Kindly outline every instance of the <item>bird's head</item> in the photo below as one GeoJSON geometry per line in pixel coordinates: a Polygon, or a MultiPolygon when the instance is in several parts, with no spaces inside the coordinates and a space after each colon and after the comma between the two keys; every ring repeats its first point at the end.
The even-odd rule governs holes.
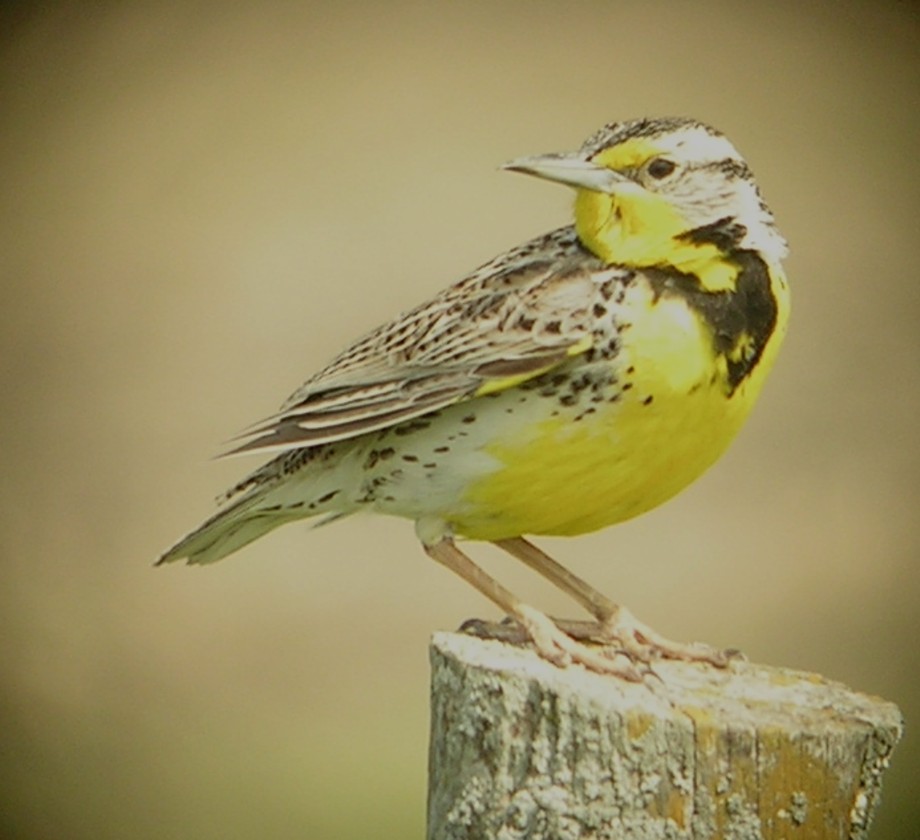
{"type": "Polygon", "coordinates": [[[684,118],[635,120],[607,125],[589,138],[578,152],[522,158],[510,162],[503,167],[565,184],[576,188],[575,227],[583,244],[607,263],[639,267],[663,266],[698,275],[705,287],[715,290],[729,282],[723,271],[713,270],[710,264],[724,260],[734,250],[756,250],[768,263],[776,264],[786,255],[786,244],[762,198],[747,163],[723,134],[699,122],[684,118]]]}

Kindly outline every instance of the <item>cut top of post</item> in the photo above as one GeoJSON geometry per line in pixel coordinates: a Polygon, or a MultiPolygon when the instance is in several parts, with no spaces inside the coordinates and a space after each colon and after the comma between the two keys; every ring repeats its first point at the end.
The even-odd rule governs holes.
{"type": "Polygon", "coordinates": [[[432,728],[430,752],[429,838],[460,840],[489,837],[547,840],[551,838],[673,838],[689,840],[735,837],[756,840],[804,838],[866,838],[888,759],[901,734],[902,718],[896,706],[812,674],[737,662],[726,669],[669,661],[654,663],[656,676],[641,684],[592,673],[580,667],[558,668],[525,649],[459,634],[438,633],[432,643],[432,728]]]}

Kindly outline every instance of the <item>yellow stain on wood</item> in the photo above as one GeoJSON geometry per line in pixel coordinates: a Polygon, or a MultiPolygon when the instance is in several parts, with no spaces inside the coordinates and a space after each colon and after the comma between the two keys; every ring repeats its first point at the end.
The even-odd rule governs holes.
{"type": "Polygon", "coordinates": [[[649,714],[628,714],[625,719],[627,735],[631,741],[637,741],[643,737],[650,728],[655,724],[655,720],[649,714]]]}
{"type": "MultiPolygon", "coordinates": [[[[697,752],[707,755],[706,761],[698,761],[695,785],[696,811],[710,819],[716,837],[723,837],[727,828],[750,819],[751,829],[757,828],[765,840],[824,840],[845,836],[849,827],[848,815],[858,793],[860,780],[852,771],[862,765],[859,756],[839,756],[844,743],[835,736],[831,711],[827,736],[807,735],[780,727],[755,730],[751,727],[725,728],[723,720],[718,726],[709,711],[685,707],[682,711],[694,721],[697,752]]],[[[851,752],[863,752],[866,746],[849,741],[851,752]]]]}

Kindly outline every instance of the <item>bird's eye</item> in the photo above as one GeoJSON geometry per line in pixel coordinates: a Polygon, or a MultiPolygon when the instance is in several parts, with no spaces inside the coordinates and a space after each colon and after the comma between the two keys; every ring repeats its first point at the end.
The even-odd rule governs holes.
{"type": "Polygon", "coordinates": [[[649,176],[656,180],[660,180],[668,176],[676,169],[676,164],[672,161],[661,157],[653,159],[648,165],[647,170],[649,176]]]}

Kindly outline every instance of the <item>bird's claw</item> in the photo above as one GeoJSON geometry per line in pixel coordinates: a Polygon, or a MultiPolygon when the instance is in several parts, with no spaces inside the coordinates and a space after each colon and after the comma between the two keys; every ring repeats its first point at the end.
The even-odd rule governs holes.
{"type": "Polygon", "coordinates": [[[651,666],[655,661],[666,659],[703,663],[724,669],[733,659],[744,658],[740,651],[733,649],[722,650],[700,643],[682,643],[667,639],[636,619],[623,607],[605,621],[577,621],[553,619],[523,604],[519,616],[506,617],[500,624],[472,618],[463,623],[459,631],[479,637],[497,640],[516,645],[532,643],[541,657],[561,667],[577,663],[595,672],[615,675],[632,682],[641,682],[647,677],[661,679],[651,666]]]}

